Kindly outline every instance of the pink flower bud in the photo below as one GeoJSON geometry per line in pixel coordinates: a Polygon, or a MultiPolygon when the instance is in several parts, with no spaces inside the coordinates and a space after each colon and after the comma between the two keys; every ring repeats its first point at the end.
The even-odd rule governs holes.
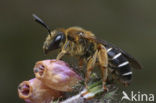
{"type": "Polygon", "coordinates": [[[78,83],[79,81],[80,80],[81,80],[80,76],[77,75],[72,69],[73,68],[70,68],[68,64],[67,65],[64,61],[58,60],[45,60],[37,62],[34,68],[34,71],[36,78],[40,79],[44,84],[50,88],[61,91],[72,91],[74,85],[78,83]]]}
{"type": "Polygon", "coordinates": [[[28,103],[48,103],[54,99],[58,98],[62,96],[62,93],[59,91],[57,91],[53,89],[51,89],[45,86],[41,81],[36,78],[35,78],[33,79],[32,79],[28,81],[24,81],[21,83],[20,84],[18,87],[18,91],[19,97],[23,99],[28,103]]]}

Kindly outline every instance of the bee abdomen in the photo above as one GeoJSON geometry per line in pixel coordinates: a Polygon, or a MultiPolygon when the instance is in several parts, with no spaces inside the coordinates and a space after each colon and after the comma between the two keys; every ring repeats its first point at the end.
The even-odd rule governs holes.
{"type": "Polygon", "coordinates": [[[130,65],[128,60],[127,59],[120,51],[113,48],[110,48],[106,47],[109,60],[109,67],[111,70],[112,71],[118,76],[119,76],[119,78],[122,82],[127,83],[129,83],[131,81],[132,77],[132,73],[130,65]]]}

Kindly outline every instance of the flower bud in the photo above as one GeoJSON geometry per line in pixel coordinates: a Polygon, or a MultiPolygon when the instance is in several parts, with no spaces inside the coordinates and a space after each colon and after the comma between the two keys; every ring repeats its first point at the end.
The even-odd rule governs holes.
{"type": "Polygon", "coordinates": [[[28,81],[24,81],[21,83],[20,84],[18,87],[18,91],[19,97],[23,99],[28,103],[48,103],[54,99],[58,98],[62,96],[62,93],[59,91],[57,91],[53,89],[51,89],[45,86],[41,81],[36,78],[35,78],[33,79],[32,79],[28,81]]]}
{"type": "Polygon", "coordinates": [[[79,81],[80,80],[81,80],[80,76],[77,75],[72,69],[73,68],[70,68],[68,64],[67,65],[64,61],[58,60],[45,60],[37,62],[34,68],[34,71],[36,78],[40,79],[44,84],[50,88],[61,91],[71,91],[73,90],[73,86],[77,84],[79,81]]]}

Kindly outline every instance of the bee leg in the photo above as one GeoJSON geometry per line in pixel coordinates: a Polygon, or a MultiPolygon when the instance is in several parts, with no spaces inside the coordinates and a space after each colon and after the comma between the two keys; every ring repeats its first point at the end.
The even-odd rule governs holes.
{"type": "Polygon", "coordinates": [[[56,60],[60,60],[66,53],[65,49],[64,51],[63,49],[58,55],[56,59],[56,60]]]}
{"type": "Polygon", "coordinates": [[[98,51],[96,51],[93,56],[93,57],[89,59],[87,66],[87,70],[85,80],[86,87],[87,87],[87,83],[89,79],[91,72],[95,65],[96,60],[98,51]]]}
{"type": "Polygon", "coordinates": [[[102,73],[102,77],[103,81],[102,82],[104,90],[104,91],[108,91],[107,87],[106,86],[106,82],[108,74],[108,67],[107,69],[108,65],[108,59],[106,50],[103,46],[102,49],[101,47],[98,53],[99,65],[100,63],[102,73]]]}
{"type": "Polygon", "coordinates": [[[108,74],[108,69],[105,67],[101,67],[102,75],[103,79],[102,77],[103,81],[102,82],[104,91],[106,91],[107,93],[108,89],[106,86],[106,82],[108,74]]]}
{"type": "Polygon", "coordinates": [[[67,50],[66,52],[68,45],[69,47],[69,41],[67,41],[64,45],[61,51],[58,55],[56,59],[57,60],[59,60],[66,54],[67,50]]]}
{"type": "Polygon", "coordinates": [[[87,85],[91,72],[94,67],[96,60],[98,51],[96,51],[93,56],[93,57],[89,59],[87,66],[87,69],[85,79],[85,86],[87,90],[85,90],[87,91],[83,93],[82,96],[86,95],[89,91],[88,90],[88,85],[87,85]]]}
{"type": "Polygon", "coordinates": [[[80,57],[79,62],[79,68],[82,69],[83,63],[83,61],[84,63],[83,58],[80,57]]]}
{"type": "Polygon", "coordinates": [[[93,58],[91,58],[88,63],[87,65],[87,69],[85,77],[85,85],[86,89],[88,89],[88,85],[87,85],[91,72],[93,68],[93,58]]]}

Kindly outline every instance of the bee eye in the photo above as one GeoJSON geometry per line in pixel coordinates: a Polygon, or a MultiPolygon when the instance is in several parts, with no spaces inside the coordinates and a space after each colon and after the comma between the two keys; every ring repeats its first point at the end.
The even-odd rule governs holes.
{"type": "Polygon", "coordinates": [[[51,50],[59,48],[59,45],[62,39],[62,35],[57,35],[53,40],[49,46],[48,50],[49,49],[51,49],[51,50]]]}
{"type": "Polygon", "coordinates": [[[60,35],[56,36],[57,37],[53,40],[56,42],[60,41],[62,37],[63,36],[60,35]]]}
{"type": "Polygon", "coordinates": [[[50,43],[45,51],[44,51],[46,55],[49,51],[56,49],[58,49],[60,47],[60,43],[64,41],[65,39],[65,38],[64,34],[60,33],[58,33],[54,38],[51,43],[50,43]]]}

